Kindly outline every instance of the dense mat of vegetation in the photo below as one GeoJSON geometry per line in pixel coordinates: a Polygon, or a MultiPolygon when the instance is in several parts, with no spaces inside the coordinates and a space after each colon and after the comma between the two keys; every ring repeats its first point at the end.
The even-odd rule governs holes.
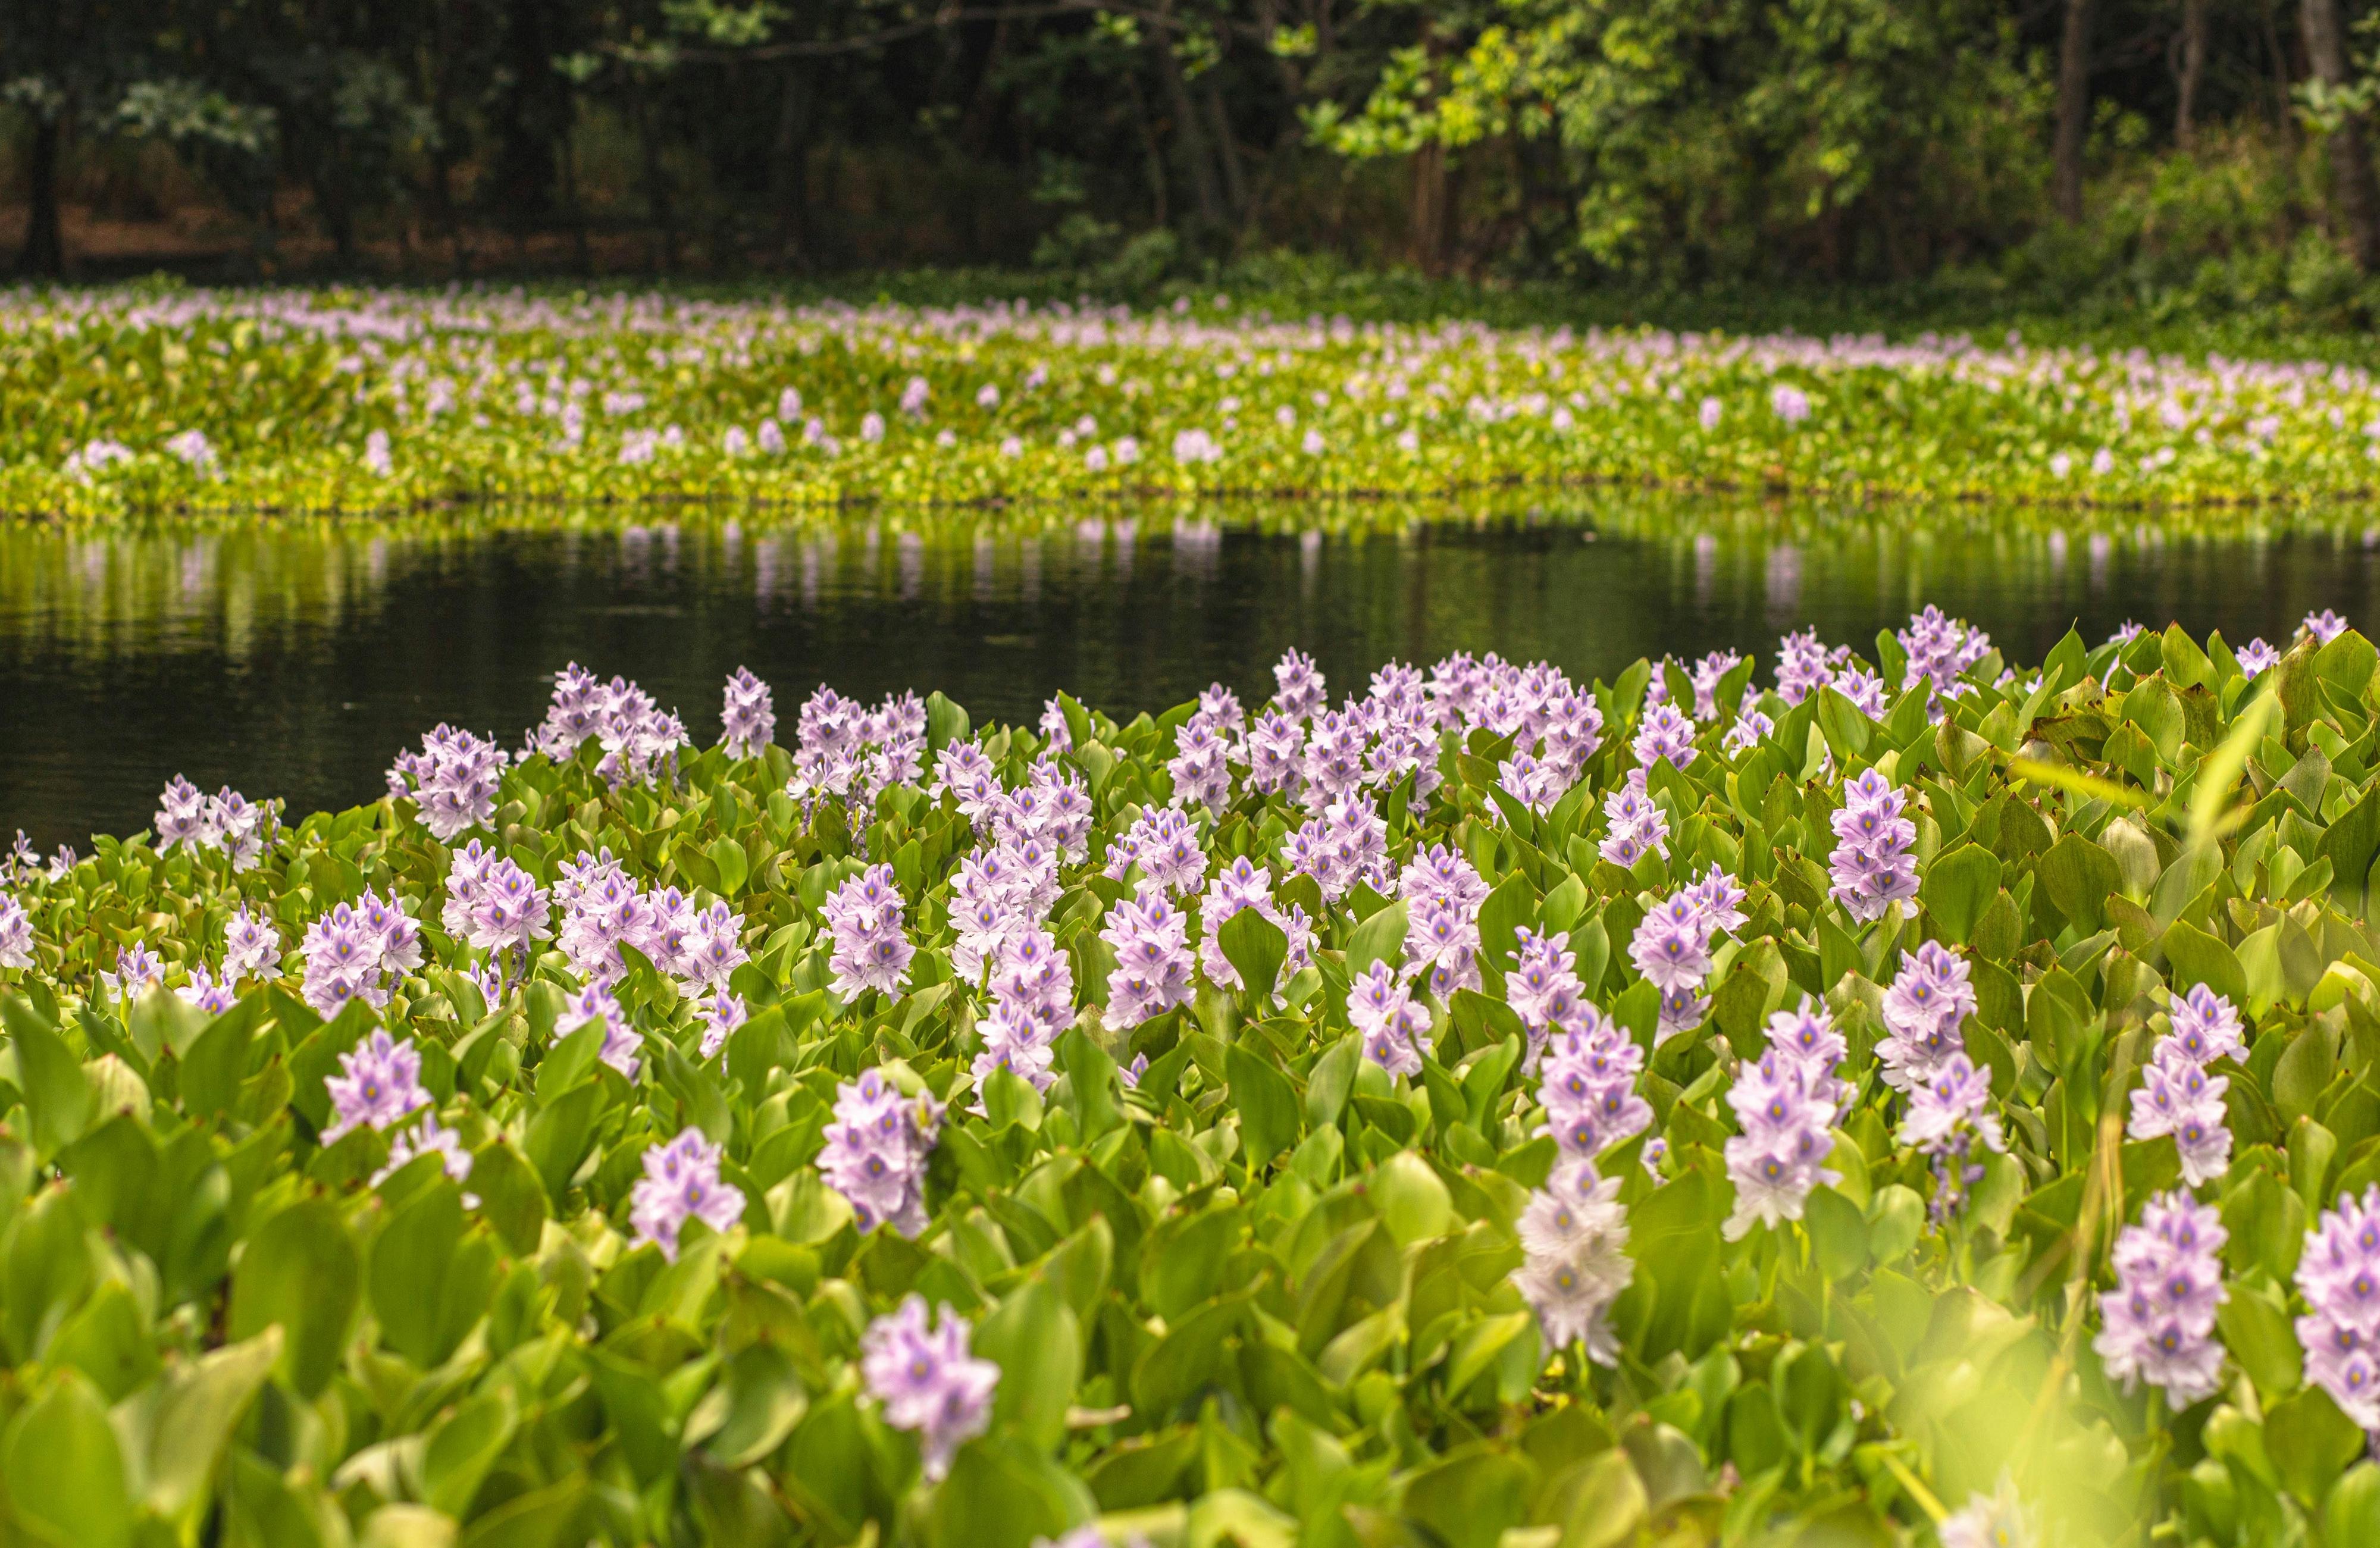
{"type": "Polygon", "coordinates": [[[930,309],[508,293],[155,293],[18,294],[0,322],[12,412],[0,429],[0,509],[84,516],[154,508],[364,508],[483,498],[986,501],[1105,494],[1372,495],[1589,478],[1823,492],[2161,504],[2317,500],[2365,491],[2380,448],[2380,399],[2365,369],[1942,339],[1812,338],[1275,319],[1212,295],[1157,311],[1002,304],[930,309]]]}
{"type": "Polygon", "coordinates": [[[373,804],[309,816],[173,780],[150,832],[45,862],[20,850],[0,904],[0,1518],[27,1541],[86,1543],[1447,1543],[1467,1548],[1712,1541],[2366,1542],[2380,1528],[2374,1333],[2380,1330],[2380,950],[2367,921],[2380,834],[2374,647],[2326,614],[2282,649],[2142,632],[2012,671],[1979,633],[1928,611],[1861,658],[1792,635],[1762,690],[1749,660],[1638,663],[1609,683],[1462,656],[1341,699],[1293,654],[1253,718],[1227,692],[1123,723],[1060,696],[1037,727],[981,731],[941,695],[862,706],[820,689],[780,741],[771,690],[739,672],[709,750],[643,693],[570,669],[520,751],[442,725],[399,755],[373,804]]]}

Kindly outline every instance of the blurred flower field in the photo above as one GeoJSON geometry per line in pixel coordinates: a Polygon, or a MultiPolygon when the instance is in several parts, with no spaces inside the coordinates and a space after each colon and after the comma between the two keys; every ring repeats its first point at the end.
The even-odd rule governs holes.
{"type": "Polygon", "coordinates": [[[942,308],[518,290],[203,292],[126,289],[0,295],[0,511],[72,520],[158,511],[390,511],[463,502],[990,502],[1135,497],[1371,498],[1595,480],[1698,489],[2168,507],[2293,504],[2368,495],[2380,460],[2380,392],[2368,369],[2341,364],[2175,357],[1955,337],[1828,339],[1275,318],[1215,294],[1158,310],[1005,302],[942,308]]]}

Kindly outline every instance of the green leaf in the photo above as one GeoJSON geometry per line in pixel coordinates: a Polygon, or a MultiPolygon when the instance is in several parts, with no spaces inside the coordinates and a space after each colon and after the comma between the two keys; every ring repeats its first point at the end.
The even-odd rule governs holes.
{"type": "Polygon", "coordinates": [[[927,1511],[929,1541],[937,1548],[1027,1548],[1038,1538],[1056,1539],[1097,1513],[1097,1503],[1084,1484],[1058,1463],[1017,1441],[986,1437],[961,1447],[947,1478],[933,1491],[927,1511]]]}
{"type": "Polygon", "coordinates": [[[2036,861],[2036,874],[2059,913],[2089,933],[2107,928],[2105,901],[2122,890],[2122,875],[2115,860],[2100,846],[2078,833],[2069,832],[2036,861]]]}
{"type": "Polygon", "coordinates": [[[1475,1442],[1423,1468],[1409,1481],[1404,1498],[1404,1513],[1431,1530],[1450,1548],[1495,1548],[1504,1532],[1524,1521],[1536,1470],[1523,1458],[1475,1442]]]}
{"type": "Polygon", "coordinates": [[[727,1395],[726,1411],[720,1428],[703,1442],[708,1450],[728,1467],[742,1468],[759,1463],[781,1445],[808,1410],[808,1397],[791,1356],[771,1343],[758,1343],[740,1350],[727,1361],[721,1389],[727,1395]]]}
{"type": "Polygon", "coordinates": [[[742,893],[750,875],[749,860],[741,843],[732,837],[722,835],[712,842],[706,853],[719,875],[721,895],[732,900],[742,893]]]}
{"type": "Polygon", "coordinates": [[[194,1117],[215,1118],[230,1111],[248,1075],[249,1056],[255,1028],[254,1019],[237,1014],[237,1008],[210,1022],[182,1058],[177,1079],[184,1110],[194,1117]]]}
{"type": "Polygon", "coordinates": [[[1399,1152],[1382,1162],[1372,1176],[1371,1188],[1381,1219],[1401,1247],[1444,1235],[1458,1224],[1448,1187],[1422,1155],[1409,1150],[1399,1152]]]}
{"type": "Polygon", "coordinates": [[[80,1136],[91,1119],[98,1098],[79,1062],[55,1028],[23,996],[12,993],[0,998],[0,1024],[4,1024],[15,1051],[30,1119],[30,1139],[44,1160],[80,1136]]]}
{"type": "Polygon", "coordinates": [[[1346,949],[1346,969],[1351,981],[1364,974],[1374,961],[1384,961],[1395,969],[1401,962],[1408,929],[1408,905],[1401,900],[1377,911],[1355,928],[1346,949]]]}
{"type": "Polygon", "coordinates": [[[1967,943],[1976,922],[1998,892],[2002,869],[1998,857],[1977,844],[1966,842],[1937,857],[1928,868],[1919,889],[1920,899],[1935,920],[1944,939],[1959,943],[1967,943]]]}
{"type": "Polygon", "coordinates": [[[2224,942],[2181,919],[2168,925],[2158,943],[2171,970],[2168,976],[2171,988],[2177,995],[2200,983],[2229,999],[2234,1006],[2245,1010],[2249,999],[2246,974],[2237,955],[2224,942]]]}
{"type": "Polygon", "coordinates": [[[545,1193],[536,1173],[520,1151],[501,1134],[473,1153],[473,1164],[468,1179],[471,1190],[480,1199],[480,1212],[516,1256],[528,1257],[536,1252],[547,1215],[545,1193]]]}
{"type": "Polygon", "coordinates": [[[1308,1123],[1317,1129],[1336,1125],[1353,1090],[1361,1059],[1361,1039],[1351,1032],[1339,1038],[1318,1058],[1308,1075],[1305,1106],[1308,1123]]]}
{"type": "Polygon", "coordinates": [[[1644,1484],[1627,1453],[1614,1446],[1572,1465],[1551,1480],[1542,1509],[1561,1526],[1558,1548],[1615,1548],[1636,1540],[1651,1506],[1644,1484]]]}
{"type": "Polygon", "coordinates": [[[422,1481],[428,1503],[446,1515],[463,1520],[481,1481],[512,1436],[518,1418],[511,1389],[498,1385],[461,1403],[429,1432],[422,1456],[422,1481]]]}
{"type": "Polygon", "coordinates": [[[18,1412],[0,1445],[10,1504],[17,1514],[56,1543],[76,1548],[121,1548],[131,1542],[135,1516],[121,1446],[101,1395],[79,1372],[58,1373],[30,1403],[18,1412]]]}
{"type": "Polygon", "coordinates": [[[2360,1428],[2341,1412],[2325,1390],[2311,1385],[2268,1409],[2265,1417],[2266,1450],[2283,1483],[2304,1506],[2318,1509],[2345,1469],[2364,1452],[2365,1438],[2360,1428]]]}
{"type": "Polygon", "coordinates": [[[1045,1276],[1037,1274],[1018,1288],[978,1324],[972,1342],[977,1353],[1001,1366],[1002,1377],[995,1397],[994,1420],[1011,1425],[1021,1439],[1045,1451],[1054,1449],[1064,1437],[1066,1414],[1082,1374],[1085,1344],[1079,1324],[1059,1291],[1045,1276]]]}
{"type": "Polygon", "coordinates": [[[1478,916],[1481,963],[1494,972],[1491,984],[1500,981],[1500,974],[1509,970],[1517,948],[1517,930],[1536,925],[1539,904],[1538,894],[1526,877],[1517,872],[1508,877],[1482,901],[1478,916]]]}
{"type": "MultiPolygon", "coordinates": [[[[1261,1005],[1269,1000],[1288,947],[1285,933],[1253,908],[1242,908],[1220,926],[1220,937],[1223,954],[1241,979],[1244,993],[1252,1003],[1261,1005]]],[[[1350,968],[1354,969],[1351,951],[1350,968]]]]}
{"type": "MultiPolygon", "coordinates": [[[[967,739],[972,725],[966,709],[937,690],[929,695],[926,702],[929,752],[939,754],[943,747],[967,739]]],[[[1088,740],[1088,728],[1087,723],[1075,731],[1075,744],[1079,746],[1088,740]]],[[[1070,723],[1080,709],[1076,705],[1068,714],[1070,723]]]]}
{"type": "Polygon", "coordinates": [[[1300,1114],[1294,1091],[1288,1078],[1267,1059],[1236,1042],[1226,1050],[1225,1067],[1232,1105],[1240,1115],[1242,1142],[1245,1161],[1252,1171],[1297,1142],[1300,1114]]]}
{"type": "Polygon", "coordinates": [[[361,1256],[343,1218],[329,1200],[315,1198],[298,1202],[267,1219],[247,1241],[234,1276],[229,1318],[231,1337],[244,1342],[278,1324],[286,1338],[277,1368],[299,1396],[311,1399],[323,1390],[341,1356],[363,1292],[361,1256]]]}
{"type": "Polygon", "coordinates": [[[275,1327],[253,1337],[204,1354],[170,1373],[155,1403],[148,1446],[145,1492],[148,1504],[162,1516],[195,1522],[207,1505],[209,1486],[223,1465],[234,1435],[280,1358],[285,1339],[275,1327]]]}
{"type": "Polygon", "coordinates": [[[2301,1353],[2289,1312],[2269,1293],[2248,1284],[2235,1284],[2216,1316],[2225,1346],[2268,1400],[2293,1390],[2301,1381],[2301,1353]]]}

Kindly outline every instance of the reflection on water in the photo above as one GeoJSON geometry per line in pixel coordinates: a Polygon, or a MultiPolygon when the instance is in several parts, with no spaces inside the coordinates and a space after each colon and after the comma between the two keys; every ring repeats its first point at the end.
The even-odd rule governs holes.
{"type": "Polygon", "coordinates": [[[1219,679],[1258,699],[1283,648],[1307,649],[1342,691],[1385,660],[1490,649],[1607,678],[1639,655],[1730,647],[1766,654],[1792,627],[1862,646],[1928,600],[1988,628],[2014,660],[2038,659],[2072,623],[2095,642],[2125,620],[2279,639],[2312,608],[2373,620],[2380,552],[2363,530],[2176,535],[2148,527],[2085,533],[1954,513],[1930,533],[1884,515],[1799,515],[1591,495],[1564,510],[1425,523],[1374,513],[1302,527],[1281,514],[1251,525],[1174,515],[886,517],[764,525],[693,516],[681,523],[526,514],[508,524],[262,525],[94,535],[17,526],[0,532],[0,834],[21,825],[43,846],[144,827],[167,777],[287,797],[294,813],[373,799],[391,755],[441,719],[513,739],[540,715],[551,671],[568,659],[637,678],[704,737],[716,732],[720,680],[743,664],[774,683],[784,720],[819,682],[858,695],[941,687],[983,720],[1027,718],[1060,686],[1111,709],[1164,708],[1219,679]]]}

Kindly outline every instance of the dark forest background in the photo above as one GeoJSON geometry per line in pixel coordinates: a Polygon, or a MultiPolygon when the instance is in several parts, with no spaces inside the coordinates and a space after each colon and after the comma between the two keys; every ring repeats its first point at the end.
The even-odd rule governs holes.
{"type": "Polygon", "coordinates": [[[1383,273],[1645,295],[1907,296],[1919,309],[2097,308],[2161,321],[2248,315],[2364,327],[2380,308],[2380,206],[2365,122],[2379,95],[2380,11],[2346,0],[52,0],[0,7],[0,260],[30,276],[100,278],[164,267],[199,278],[431,279],[588,274],[834,281],[919,267],[986,269],[1132,297],[1228,277],[1308,288],[1383,273]]]}

